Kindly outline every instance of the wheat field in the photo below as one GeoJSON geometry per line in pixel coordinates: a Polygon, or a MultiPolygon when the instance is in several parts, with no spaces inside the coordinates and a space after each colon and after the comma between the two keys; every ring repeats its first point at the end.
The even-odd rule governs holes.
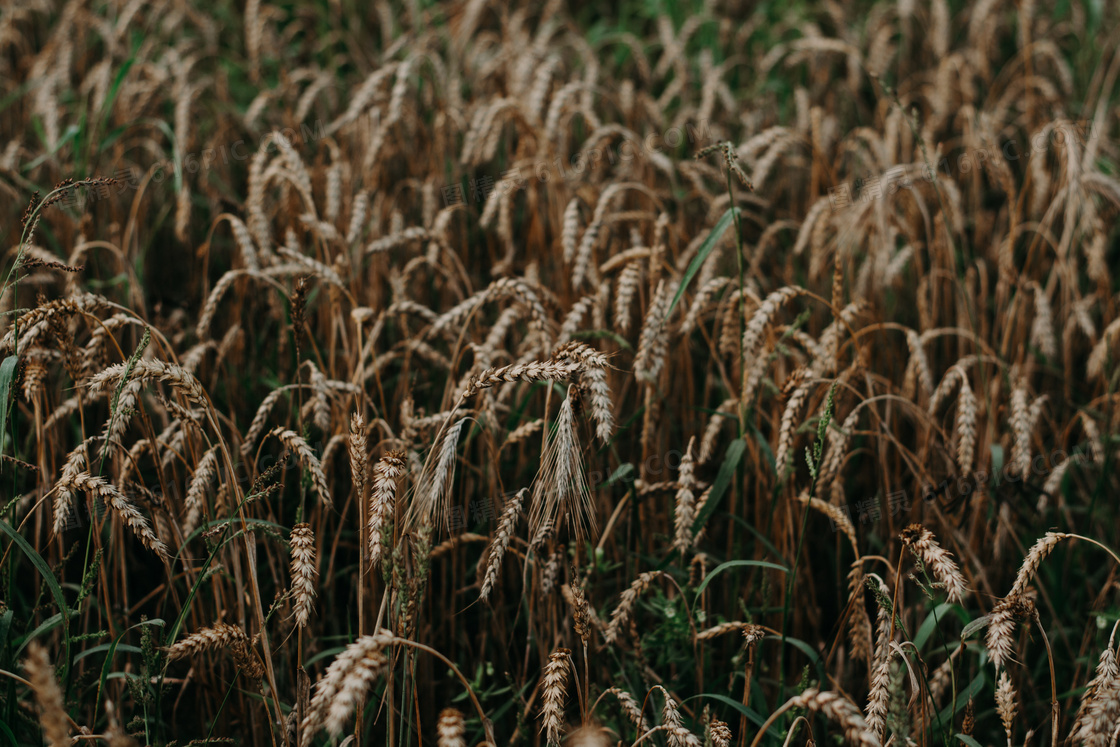
{"type": "Polygon", "coordinates": [[[1120,738],[1118,445],[1119,431],[1120,8],[1108,1],[625,2],[620,3],[358,2],[6,1],[0,19],[0,744],[22,745],[761,746],[1115,746],[1120,738]]]}

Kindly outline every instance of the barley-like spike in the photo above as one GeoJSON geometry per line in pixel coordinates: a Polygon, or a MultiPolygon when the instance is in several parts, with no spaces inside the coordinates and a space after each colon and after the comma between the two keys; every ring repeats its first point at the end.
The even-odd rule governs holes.
{"type": "Polygon", "coordinates": [[[317,732],[325,728],[332,739],[340,734],[346,721],[364,695],[370,684],[386,670],[389,661],[384,651],[391,642],[391,637],[381,634],[362,636],[348,646],[331,664],[316,684],[315,693],[301,726],[301,742],[307,745],[317,732]]]}

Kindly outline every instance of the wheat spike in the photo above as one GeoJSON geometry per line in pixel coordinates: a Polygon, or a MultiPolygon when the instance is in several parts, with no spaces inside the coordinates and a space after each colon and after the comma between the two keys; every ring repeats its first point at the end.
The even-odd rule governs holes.
{"type": "Polygon", "coordinates": [[[575,387],[569,386],[568,393],[561,405],[554,432],[548,440],[541,458],[541,464],[533,484],[529,524],[530,536],[537,537],[544,525],[550,525],[556,531],[565,523],[577,538],[582,538],[588,530],[594,531],[596,524],[592,499],[586,478],[582,453],[574,420],[573,400],[576,395],[575,387]]]}
{"type": "Polygon", "coordinates": [[[502,514],[496,534],[490,546],[485,576],[480,593],[480,599],[487,600],[496,583],[501,567],[501,562],[508,547],[521,512],[523,500],[529,492],[529,488],[522,488],[508,500],[502,514]]]}
{"type": "Polygon", "coordinates": [[[324,507],[329,508],[333,506],[326,476],[318,459],[307,442],[294,431],[281,427],[276,427],[270,433],[275,436],[291,451],[297,455],[301,463],[311,476],[314,489],[324,507]]]}
{"type": "Polygon", "coordinates": [[[398,480],[405,472],[404,452],[392,451],[383,456],[375,466],[368,511],[368,537],[371,568],[376,569],[381,567],[384,550],[384,541],[383,534],[388,528],[395,515],[395,500],[398,480]]]}
{"type": "Polygon", "coordinates": [[[546,740],[549,747],[559,747],[561,739],[564,715],[564,708],[567,691],[567,681],[569,668],[571,664],[571,652],[567,649],[561,648],[551,654],[545,667],[542,686],[543,691],[541,712],[542,728],[546,735],[546,740]]]}
{"type": "Polygon", "coordinates": [[[38,703],[40,712],[39,719],[47,743],[52,747],[67,747],[71,744],[69,720],[64,706],[63,695],[49,661],[46,649],[33,639],[28,646],[28,655],[23,664],[38,703]]]}
{"type": "Polygon", "coordinates": [[[961,603],[966,590],[964,579],[959,569],[949,553],[940,546],[934,538],[932,532],[918,524],[911,524],[901,532],[900,538],[923,563],[930,568],[934,577],[945,587],[950,603],[961,603]]]}
{"type": "Polygon", "coordinates": [[[317,575],[313,532],[309,523],[299,523],[292,528],[289,540],[291,551],[291,591],[293,598],[294,615],[297,627],[305,627],[309,619],[315,591],[315,579],[317,575]]]}
{"type": "Polygon", "coordinates": [[[679,488],[676,495],[674,516],[675,534],[673,544],[673,550],[682,552],[686,551],[693,543],[692,525],[696,513],[695,496],[693,492],[695,487],[694,464],[692,453],[696,438],[692,436],[680,464],[678,478],[679,488]]]}
{"type": "Polygon", "coordinates": [[[996,692],[997,710],[1006,734],[1008,747],[1012,747],[1012,734],[1015,716],[1017,709],[1015,690],[1006,671],[1003,671],[1000,676],[996,692]]]}
{"type": "Polygon", "coordinates": [[[847,743],[859,747],[879,747],[880,742],[857,709],[852,703],[837,693],[809,688],[800,695],[793,698],[788,702],[794,707],[800,707],[823,714],[840,728],[847,743]]]}
{"type": "Polygon", "coordinates": [[[466,747],[464,718],[461,712],[453,708],[446,708],[441,711],[437,727],[437,747],[466,747]]]}
{"type": "Polygon", "coordinates": [[[632,613],[633,607],[637,599],[649,586],[655,579],[662,575],[662,571],[654,571],[641,573],[626,591],[622,593],[619,604],[613,612],[610,623],[604,637],[608,643],[617,643],[622,627],[628,624],[632,613]]]}
{"type": "Polygon", "coordinates": [[[340,734],[345,722],[370,685],[388,667],[388,658],[383,650],[393,641],[390,636],[376,634],[361,637],[349,645],[331,664],[316,684],[315,693],[301,725],[301,742],[308,745],[312,737],[325,728],[332,739],[340,734]]]}

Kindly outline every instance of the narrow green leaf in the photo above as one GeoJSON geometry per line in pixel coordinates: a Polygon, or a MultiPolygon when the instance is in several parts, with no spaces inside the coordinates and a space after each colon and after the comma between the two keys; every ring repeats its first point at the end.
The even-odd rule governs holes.
{"type": "Polygon", "coordinates": [[[915,645],[919,651],[923,651],[927,642],[937,627],[941,625],[949,614],[955,611],[962,621],[968,623],[967,614],[955,604],[946,602],[936,606],[923,622],[913,640],[915,645]]]}
{"type": "Polygon", "coordinates": [[[62,589],[47,563],[31,545],[10,525],[6,521],[0,520],[0,531],[8,535],[13,542],[29,559],[42,576],[63,615],[68,615],[69,611],[62,589]]]}
{"type": "Polygon", "coordinates": [[[712,693],[703,693],[683,699],[681,703],[700,698],[708,698],[724,704],[732,708],[749,719],[758,726],[760,726],[765,723],[765,719],[757,712],[752,709],[745,706],[742,703],[722,694],[712,693]]]}
{"type": "MultiPolygon", "coordinates": [[[[65,623],[62,614],[55,614],[31,631],[25,635],[13,654],[13,659],[19,659],[21,654],[29,644],[33,640],[43,634],[65,623]]],[[[68,614],[71,618],[77,615],[77,611],[73,611],[68,614]]]]}
{"type": "Polygon", "coordinates": [[[982,747],[982,745],[972,737],[961,733],[957,733],[954,737],[969,747],[982,747]]]}
{"type": "Polygon", "coordinates": [[[974,633],[982,629],[988,625],[990,621],[990,615],[985,615],[969,623],[965,626],[961,633],[961,641],[966,640],[974,633]]]}
{"type": "Polygon", "coordinates": [[[961,693],[959,691],[955,704],[951,704],[943,709],[938,716],[938,721],[943,724],[951,723],[951,719],[954,713],[962,711],[969,699],[979,694],[984,687],[985,679],[985,675],[981,672],[961,693]]]}
{"type": "Polygon", "coordinates": [[[676,305],[693,278],[727,229],[732,223],[736,215],[740,212],[740,208],[734,207],[727,210],[719,220],[701,246],[685,272],[677,291],[666,313],[666,319],[676,305]]]}
{"type": "Polygon", "coordinates": [[[731,560],[723,563],[715,568],[712,572],[708,574],[697,588],[696,593],[698,596],[707,587],[713,578],[728,568],[743,567],[758,567],[782,571],[784,573],[788,573],[788,568],[778,564],[766,561],[756,560],[731,560]]]}
{"type": "Polygon", "coordinates": [[[723,462],[711,489],[711,493],[702,510],[695,518],[692,529],[694,535],[701,530],[717,507],[719,502],[734,476],[746,446],[745,441],[740,438],[732,442],[729,446],[723,462]]]}
{"type": "Polygon", "coordinates": [[[10,400],[14,399],[12,389],[18,360],[15,355],[8,355],[0,364],[0,454],[4,453],[2,449],[4,440],[2,435],[6,428],[9,404],[10,400]]]}

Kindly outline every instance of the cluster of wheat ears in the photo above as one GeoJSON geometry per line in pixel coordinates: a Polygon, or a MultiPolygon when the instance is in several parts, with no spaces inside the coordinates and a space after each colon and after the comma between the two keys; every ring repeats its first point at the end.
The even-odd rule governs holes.
{"type": "Polygon", "coordinates": [[[1115,473],[1120,417],[1117,245],[1118,13],[1114,3],[952,2],[624,2],[617,8],[478,1],[406,4],[35,0],[0,7],[0,270],[0,744],[137,744],[636,745],[1116,745],[1120,732],[1115,473]]]}

